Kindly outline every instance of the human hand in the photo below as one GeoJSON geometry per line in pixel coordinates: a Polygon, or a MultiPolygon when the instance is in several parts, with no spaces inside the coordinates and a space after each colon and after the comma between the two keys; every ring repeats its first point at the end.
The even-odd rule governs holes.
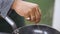
{"type": "Polygon", "coordinates": [[[33,22],[38,23],[40,21],[41,17],[41,11],[38,6],[37,4],[32,3],[24,1],[16,0],[13,4],[12,9],[14,9],[18,15],[19,14],[21,16],[22,16],[26,19],[33,22]]]}

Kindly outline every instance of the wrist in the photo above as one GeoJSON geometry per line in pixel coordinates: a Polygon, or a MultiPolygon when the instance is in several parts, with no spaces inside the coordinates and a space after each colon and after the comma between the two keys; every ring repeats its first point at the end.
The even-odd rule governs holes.
{"type": "Polygon", "coordinates": [[[20,5],[22,0],[14,0],[13,4],[12,5],[12,9],[16,9],[17,5],[18,5],[19,3],[20,5]]]}
{"type": "Polygon", "coordinates": [[[16,1],[17,0],[14,0],[14,1],[12,5],[11,9],[14,9],[16,1]]]}

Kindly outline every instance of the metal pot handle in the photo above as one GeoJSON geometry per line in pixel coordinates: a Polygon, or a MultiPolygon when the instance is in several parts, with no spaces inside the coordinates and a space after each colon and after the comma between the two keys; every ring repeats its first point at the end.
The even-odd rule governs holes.
{"type": "Polygon", "coordinates": [[[4,19],[10,24],[13,29],[13,30],[17,29],[17,27],[14,21],[8,16],[7,15],[4,19]]]}

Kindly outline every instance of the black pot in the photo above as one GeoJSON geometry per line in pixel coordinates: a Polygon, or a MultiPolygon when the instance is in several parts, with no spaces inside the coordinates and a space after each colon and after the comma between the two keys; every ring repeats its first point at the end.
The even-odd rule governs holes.
{"type": "Polygon", "coordinates": [[[30,26],[25,26],[17,29],[12,33],[14,34],[60,34],[60,32],[53,28],[43,25],[28,25],[30,26]]]}
{"type": "Polygon", "coordinates": [[[11,26],[13,29],[14,30],[12,34],[60,34],[60,32],[55,29],[48,26],[42,25],[32,25],[21,27],[17,29],[17,27],[14,21],[12,20],[7,16],[8,17],[4,18],[11,26]]]}

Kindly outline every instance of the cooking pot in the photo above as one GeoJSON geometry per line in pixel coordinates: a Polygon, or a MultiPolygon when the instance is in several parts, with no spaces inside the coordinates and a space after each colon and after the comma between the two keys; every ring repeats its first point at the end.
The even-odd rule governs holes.
{"type": "Polygon", "coordinates": [[[18,28],[17,27],[13,20],[11,19],[7,16],[8,17],[4,18],[11,26],[13,28],[13,32],[10,34],[60,34],[60,32],[53,28],[45,25],[31,25],[25,26],[18,28]]]}
{"type": "Polygon", "coordinates": [[[60,32],[55,29],[45,25],[31,25],[27,26],[24,26],[19,28],[15,30],[14,30],[13,34],[60,34],[60,32]]]}

